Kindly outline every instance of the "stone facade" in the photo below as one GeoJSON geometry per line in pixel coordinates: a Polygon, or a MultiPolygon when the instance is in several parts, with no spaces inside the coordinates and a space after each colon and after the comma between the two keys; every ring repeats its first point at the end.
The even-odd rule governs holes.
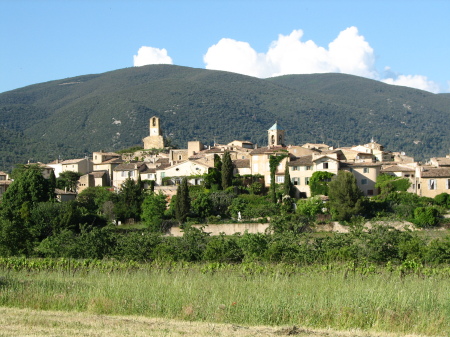
{"type": "Polygon", "coordinates": [[[149,120],[149,136],[144,138],[143,141],[144,145],[144,149],[163,149],[164,147],[164,141],[160,124],[160,121],[158,117],[154,116],[149,120]]]}

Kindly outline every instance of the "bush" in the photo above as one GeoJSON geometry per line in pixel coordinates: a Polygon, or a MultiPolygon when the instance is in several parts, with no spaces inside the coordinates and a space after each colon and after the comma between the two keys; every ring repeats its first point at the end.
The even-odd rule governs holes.
{"type": "Polygon", "coordinates": [[[234,263],[241,262],[244,256],[242,249],[239,247],[238,243],[239,237],[237,236],[233,236],[228,238],[222,234],[221,235],[212,237],[207,244],[203,256],[205,261],[219,262],[234,263]]]}
{"type": "Polygon", "coordinates": [[[417,207],[414,211],[414,216],[413,223],[417,226],[422,228],[425,227],[431,227],[436,226],[439,222],[440,213],[439,212],[437,208],[433,207],[417,207]]]}
{"type": "Polygon", "coordinates": [[[436,204],[443,207],[450,207],[450,194],[446,193],[440,193],[442,194],[436,195],[434,199],[436,204]]]}

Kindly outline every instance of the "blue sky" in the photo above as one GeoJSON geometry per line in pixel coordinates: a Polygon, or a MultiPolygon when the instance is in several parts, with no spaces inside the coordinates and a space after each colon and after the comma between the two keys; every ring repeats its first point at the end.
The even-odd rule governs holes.
{"type": "Polygon", "coordinates": [[[414,87],[434,92],[450,92],[450,72],[447,65],[450,59],[450,0],[415,1],[411,0],[297,1],[232,0],[224,1],[190,0],[115,1],[97,0],[0,0],[0,92],[42,82],[87,74],[99,73],[143,64],[166,63],[198,68],[227,70],[262,78],[291,73],[343,72],[391,83],[414,87]]]}

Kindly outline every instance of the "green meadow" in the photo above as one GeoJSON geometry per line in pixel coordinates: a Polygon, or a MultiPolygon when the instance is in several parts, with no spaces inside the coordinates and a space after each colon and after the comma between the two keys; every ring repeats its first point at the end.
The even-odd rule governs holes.
{"type": "Polygon", "coordinates": [[[227,264],[158,263],[144,264],[89,260],[11,259],[0,260],[0,306],[50,311],[79,312],[108,315],[155,317],[195,322],[228,323],[251,326],[299,326],[311,328],[329,328],[337,330],[359,329],[364,331],[437,336],[448,336],[450,329],[450,268],[442,267],[429,269],[415,266],[386,266],[339,264],[300,266],[281,264],[262,265],[257,263],[227,264]]]}

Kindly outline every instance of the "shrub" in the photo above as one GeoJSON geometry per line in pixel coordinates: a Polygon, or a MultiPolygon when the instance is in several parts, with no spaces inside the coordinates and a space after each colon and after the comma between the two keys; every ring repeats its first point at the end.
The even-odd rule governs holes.
{"type": "Polygon", "coordinates": [[[414,217],[413,221],[415,225],[422,228],[425,227],[430,227],[438,225],[440,214],[437,208],[433,207],[417,207],[414,211],[414,217]]]}

